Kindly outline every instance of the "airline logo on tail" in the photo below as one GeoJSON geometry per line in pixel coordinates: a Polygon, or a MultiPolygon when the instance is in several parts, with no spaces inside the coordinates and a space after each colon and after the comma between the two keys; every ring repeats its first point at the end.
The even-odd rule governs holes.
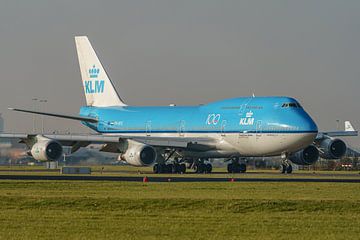
{"type": "Polygon", "coordinates": [[[97,80],[98,76],[100,72],[100,69],[95,67],[95,65],[93,65],[93,67],[88,70],[89,78],[91,80],[86,80],[85,83],[85,94],[103,93],[104,91],[105,80],[97,80]]]}

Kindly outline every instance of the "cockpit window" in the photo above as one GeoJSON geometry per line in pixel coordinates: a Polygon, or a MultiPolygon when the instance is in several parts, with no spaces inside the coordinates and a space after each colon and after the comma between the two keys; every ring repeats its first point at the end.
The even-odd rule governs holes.
{"type": "Polygon", "coordinates": [[[292,103],[284,103],[282,104],[282,108],[301,108],[300,104],[295,102],[290,102],[292,103]]]}

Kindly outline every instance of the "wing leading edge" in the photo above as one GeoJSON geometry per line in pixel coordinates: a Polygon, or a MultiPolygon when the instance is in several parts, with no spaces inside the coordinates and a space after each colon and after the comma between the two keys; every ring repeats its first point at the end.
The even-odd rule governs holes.
{"type": "MultiPolygon", "coordinates": [[[[213,139],[207,138],[168,137],[135,136],[122,135],[116,136],[110,135],[90,134],[86,135],[76,134],[45,134],[41,135],[31,134],[23,134],[1,133],[0,138],[17,138],[21,140],[21,142],[26,142],[26,140],[32,139],[38,136],[41,136],[49,139],[58,141],[64,146],[78,146],[84,147],[90,144],[109,144],[120,143],[126,140],[133,140],[138,142],[156,147],[182,148],[203,149],[205,148],[212,149],[215,147],[215,143],[213,139]]],[[[75,147],[74,150],[79,149],[75,147]]]]}

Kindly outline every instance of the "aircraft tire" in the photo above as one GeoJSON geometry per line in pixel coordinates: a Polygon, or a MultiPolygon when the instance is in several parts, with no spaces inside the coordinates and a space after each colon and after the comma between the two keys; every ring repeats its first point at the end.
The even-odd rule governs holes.
{"type": "Polygon", "coordinates": [[[247,168],[246,164],[242,163],[243,164],[239,164],[239,168],[240,172],[239,170],[240,173],[245,173],[247,169],[247,168]]]}
{"type": "Polygon", "coordinates": [[[206,168],[207,170],[206,165],[207,164],[202,163],[199,165],[199,172],[202,173],[206,173],[206,168]]]}
{"type": "Polygon", "coordinates": [[[172,167],[172,173],[179,173],[180,171],[180,165],[178,164],[173,164],[172,167]]]}
{"type": "Polygon", "coordinates": [[[212,171],[212,165],[208,163],[207,165],[206,163],[206,173],[211,173],[212,171]]]}
{"type": "Polygon", "coordinates": [[[184,164],[180,164],[179,166],[179,170],[181,170],[178,172],[184,174],[186,171],[186,165],[184,164]]]}
{"type": "Polygon", "coordinates": [[[290,163],[286,168],[286,172],[287,174],[291,174],[293,169],[292,170],[292,166],[290,163]]]}
{"type": "Polygon", "coordinates": [[[228,172],[231,173],[240,173],[240,164],[234,163],[230,163],[228,166],[228,172]]]}
{"type": "Polygon", "coordinates": [[[172,164],[171,164],[164,165],[167,167],[165,169],[167,170],[163,173],[172,173],[172,172],[174,165],[172,164]]]}
{"type": "Polygon", "coordinates": [[[233,173],[233,165],[235,164],[231,163],[227,165],[228,174],[229,173],[233,173]]]}
{"type": "Polygon", "coordinates": [[[194,166],[194,171],[195,173],[199,173],[199,165],[197,164],[195,165],[194,166]]]}
{"type": "Polygon", "coordinates": [[[286,165],[285,164],[281,164],[280,167],[280,173],[284,174],[285,172],[286,174],[286,165]]]}

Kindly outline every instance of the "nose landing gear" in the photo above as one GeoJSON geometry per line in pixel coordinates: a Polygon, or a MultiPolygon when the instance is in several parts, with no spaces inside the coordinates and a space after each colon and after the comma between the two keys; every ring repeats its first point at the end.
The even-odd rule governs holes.
{"type": "Polygon", "coordinates": [[[293,169],[292,170],[292,166],[288,159],[288,155],[287,153],[283,153],[281,156],[282,160],[280,167],[280,173],[285,174],[291,174],[293,169]]]}
{"type": "Polygon", "coordinates": [[[289,163],[282,163],[280,166],[280,172],[283,174],[287,174],[285,173],[290,174],[292,173],[292,165],[289,163]]]}

